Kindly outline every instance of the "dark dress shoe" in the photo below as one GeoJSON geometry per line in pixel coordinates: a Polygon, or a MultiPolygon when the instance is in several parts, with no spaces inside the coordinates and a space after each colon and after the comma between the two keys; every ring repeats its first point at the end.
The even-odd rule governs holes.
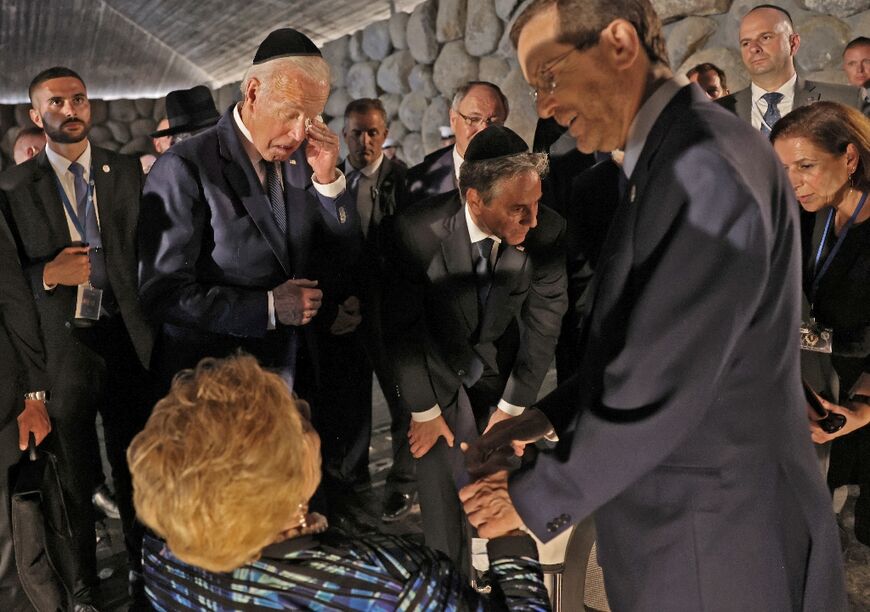
{"type": "Polygon", "coordinates": [[[393,492],[384,501],[381,520],[386,523],[392,523],[400,520],[409,514],[414,503],[416,495],[411,493],[393,492]]]}
{"type": "Polygon", "coordinates": [[[101,484],[94,492],[92,498],[93,505],[103,514],[107,517],[113,519],[120,519],[120,515],[118,507],[109,489],[105,484],[101,484]]]}

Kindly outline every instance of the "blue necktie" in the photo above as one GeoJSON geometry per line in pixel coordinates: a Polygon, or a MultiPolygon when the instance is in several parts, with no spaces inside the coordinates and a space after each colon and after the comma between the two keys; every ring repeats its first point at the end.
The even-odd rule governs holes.
{"type": "Polygon", "coordinates": [[[283,189],[278,175],[275,162],[264,161],[266,172],[266,189],[273,217],[282,234],[286,236],[287,226],[286,209],[284,199],[283,189]]]}
{"type": "Polygon", "coordinates": [[[88,184],[84,177],[84,167],[76,161],[69,166],[69,170],[74,176],[74,182],[77,216],[85,232],[81,238],[90,246],[89,255],[91,267],[90,282],[93,287],[104,289],[108,288],[108,282],[107,278],[104,252],[102,248],[101,237],[94,204],[89,202],[89,193],[88,184]]]}
{"type": "Polygon", "coordinates": [[[478,251],[477,261],[475,263],[475,274],[477,281],[479,305],[482,311],[484,308],[491,288],[492,280],[492,274],[490,258],[494,242],[493,238],[486,238],[475,243],[478,251]]]}
{"type": "Polygon", "coordinates": [[[776,92],[768,92],[761,97],[767,102],[767,109],[763,115],[763,122],[761,127],[761,131],[765,136],[769,137],[772,129],[776,123],[781,118],[781,114],[777,105],[784,98],[783,94],[776,92]]]}

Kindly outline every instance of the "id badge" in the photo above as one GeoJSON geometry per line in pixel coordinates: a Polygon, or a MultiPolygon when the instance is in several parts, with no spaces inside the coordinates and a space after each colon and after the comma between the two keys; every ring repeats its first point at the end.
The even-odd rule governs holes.
{"type": "Polygon", "coordinates": [[[101,304],[103,293],[102,289],[92,287],[89,282],[77,286],[77,297],[75,317],[81,319],[86,319],[95,321],[99,319],[101,310],[101,304]]]}
{"type": "Polygon", "coordinates": [[[801,350],[805,350],[823,353],[832,353],[832,329],[821,326],[815,320],[811,320],[802,322],[800,328],[800,342],[801,350]]]}

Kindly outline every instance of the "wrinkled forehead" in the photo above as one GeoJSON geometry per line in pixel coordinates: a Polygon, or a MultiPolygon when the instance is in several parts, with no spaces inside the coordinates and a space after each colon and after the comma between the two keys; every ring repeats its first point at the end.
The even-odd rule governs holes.
{"type": "Polygon", "coordinates": [[[748,12],[741,22],[739,34],[740,38],[752,38],[764,32],[770,32],[792,34],[792,28],[784,14],[777,10],[768,8],[763,8],[748,12]]]}
{"type": "Polygon", "coordinates": [[[520,65],[527,80],[534,77],[545,66],[568,46],[556,42],[559,35],[559,19],[557,6],[553,5],[542,11],[529,20],[521,32],[517,42],[517,53],[520,65]]]}
{"type": "Polygon", "coordinates": [[[870,44],[860,44],[862,45],[857,45],[847,50],[844,54],[844,59],[848,61],[852,61],[870,59],[870,44]]]}
{"type": "Polygon", "coordinates": [[[496,112],[503,112],[501,105],[501,101],[496,92],[490,87],[482,85],[476,85],[469,90],[458,106],[459,110],[466,114],[474,112],[483,114],[488,116],[496,112]]]}
{"type": "Polygon", "coordinates": [[[273,75],[267,89],[267,96],[274,103],[278,105],[306,109],[316,114],[322,111],[329,93],[329,86],[328,82],[318,80],[296,69],[278,72],[273,75]]]}

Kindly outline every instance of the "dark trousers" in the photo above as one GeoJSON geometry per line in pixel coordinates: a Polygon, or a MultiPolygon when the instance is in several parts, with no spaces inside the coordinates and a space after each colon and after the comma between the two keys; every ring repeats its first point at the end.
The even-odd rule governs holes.
{"type": "Polygon", "coordinates": [[[451,449],[442,437],[426,455],[417,460],[417,478],[422,521],[426,545],[444,552],[467,576],[470,571],[469,526],[458,495],[458,489],[472,482],[465,468],[464,455],[460,448],[462,442],[471,443],[477,439],[487,423],[491,409],[499,401],[499,392],[495,392],[493,384],[504,386],[504,382],[493,377],[483,379],[473,387],[459,389],[453,402],[442,408],[442,415],[454,436],[454,444],[451,449]]]}
{"type": "Polygon", "coordinates": [[[108,462],[112,469],[124,536],[131,567],[138,570],[141,564],[142,527],[136,520],[132,500],[132,487],[126,460],[126,450],[133,437],[143,428],[151,409],[153,388],[149,375],[140,363],[120,315],[116,315],[89,328],[68,328],[70,336],[62,355],[50,355],[49,371],[52,381],[52,401],[48,403],[60,449],[62,484],[67,500],[80,567],[77,573],[75,589],[78,593],[97,584],[94,514],[91,498],[95,483],[91,457],[98,444],[95,430],[95,419],[98,410],[102,416],[108,462]]]}

